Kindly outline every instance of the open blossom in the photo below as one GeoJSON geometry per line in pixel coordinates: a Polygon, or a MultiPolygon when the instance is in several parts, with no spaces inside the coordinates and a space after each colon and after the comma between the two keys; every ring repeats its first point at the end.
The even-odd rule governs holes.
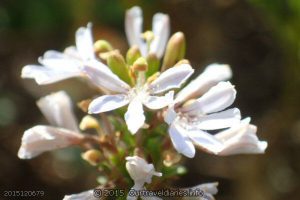
{"type": "Polygon", "coordinates": [[[136,84],[136,86],[131,88],[128,84],[123,81],[116,76],[106,76],[105,81],[103,74],[93,68],[86,67],[86,73],[94,83],[100,87],[103,87],[117,94],[105,95],[99,97],[93,100],[89,106],[89,113],[98,113],[110,111],[129,104],[127,111],[125,114],[125,119],[128,129],[134,134],[144,125],[145,119],[143,105],[152,110],[160,109],[171,104],[173,100],[173,91],[171,91],[162,96],[160,94],[171,89],[179,88],[193,72],[193,70],[189,64],[182,64],[171,68],[162,73],[157,79],[150,83],[136,84]]]}
{"type": "MultiPolygon", "coordinates": [[[[131,190],[138,191],[144,189],[144,184],[147,183],[151,183],[153,175],[154,176],[162,176],[162,173],[158,172],[155,171],[153,164],[149,164],[143,159],[137,156],[132,156],[134,157],[126,157],[127,162],[126,163],[126,168],[130,176],[134,181],[134,185],[131,189],[131,190]]],[[[133,195],[132,196],[128,195],[127,200],[134,200],[138,198],[137,196],[133,195]]],[[[160,199],[154,197],[150,199],[160,199]]],[[[142,199],[144,199],[143,196],[142,199]]]]}
{"type": "Polygon", "coordinates": [[[20,148],[18,152],[18,157],[22,159],[30,159],[44,152],[57,149],[62,148],[80,143],[83,137],[79,132],[76,119],[72,111],[71,102],[70,98],[68,97],[66,93],[61,91],[47,96],[40,99],[37,103],[40,109],[52,126],[38,125],[26,130],[22,138],[22,143],[20,148]]]}
{"type": "Polygon", "coordinates": [[[168,108],[165,116],[165,120],[170,126],[168,130],[173,144],[176,150],[186,156],[192,158],[195,154],[195,149],[194,144],[202,148],[211,153],[222,155],[226,155],[238,153],[263,153],[267,145],[265,142],[260,142],[256,136],[256,130],[253,125],[245,126],[247,120],[240,122],[241,117],[239,109],[235,108],[224,110],[230,106],[235,101],[236,92],[233,86],[228,82],[219,82],[216,86],[210,87],[223,79],[228,77],[228,70],[221,65],[212,65],[207,68],[202,75],[197,78],[187,86],[189,90],[183,89],[183,92],[178,94],[175,99],[176,104],[168,108]],[[212,135],[207,131],[228,128],[232,126],[232,129],[226,130],[231,134],[225,134],[221,132],[221,137],[217,135],[212,135]],[[197,99],[193,99],[199,94],[199,90],[205,93],[197,99]],[[220,72],[215,74],[210,73],[210,71],[214,71],[219,67],[220,72]],[[201,84],[196,87],[195,83],[201,84]]]}
{"type": "Polygon", "coordinates": [[[130,46],[137,45],[141,52],[143,57],[146,57],[148,54],[153,53],[160,59],[163,55],[167,41],[169,37],[170,31],[170,27],[169,16],[165,14],[161,13],[157,13],[153,16],[152,27],[152,31],[153,37],[150,43],[150,47],[149,44],[144,40],[148,38],[143,39],[142,35],[143,25],[143,20],[142,11],[140,7],[136,6],[126,11],[125,25],[125,29],[127,38],[129,42],[130,46]]]}
{"type": "Polygon", "coordinates": [[[90,66],[104,70],[110,71],[107,66],[102,63],[96,59],[94,51],[92,33],[91,28],[91,24],[88,24],[87,27],[80,27],[76,32],[76,47],[72,46],[65,49],[66,50],[62,53],[54,50],[50,50],[44,53],[43,57],[38,58],[41,65],[26,65],[22,70],[21,78],[30,78],[35,79],[36,82],[41,85],[54,83],[63,80],[74,77],[85,77],[82,67],[86,65],[90,66]]]}

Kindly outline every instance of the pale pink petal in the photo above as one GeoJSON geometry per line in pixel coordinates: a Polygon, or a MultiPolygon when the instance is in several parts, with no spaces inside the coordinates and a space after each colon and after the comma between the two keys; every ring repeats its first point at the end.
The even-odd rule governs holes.
{"type": "Polygon", "coordinates": [[[216,199],[212,196],[215,195],[216,195],[218,191],[217,186],[218,186],[218,182],[214,182],[216,183],[208,183],[202,184],[192,187],[187,188],[183,188],[182,190],[191,191],[191,190],[195,191],[199,191],[204,192],[199,195],[200,196],[194,197],[186,197],[182,199],[191,200],[214,200],[216,199]]]}
{"type": "Polygon", "coordinates": [[[195,111],[199,113],[206,114],[220,111],[228,107],[234,102],[236,95],[236,90],[235,90],[233,85],[229,82],[220,82],[215,86],[213,87],[201,97],[192,103],[183,107],[182,112],[191,113],[195,112],[195,111]]]}
{"type": "Polygon", "coordinates": [[[95,113],[93,114],[105,112],[109,111],[114,110],[123,106],[127,105],[129,102],[127,95],[119,94],[115,95],[104,95],[97,98],[93,100],[90,104],[88,109],[89,111],[89,113],[95,113]]]}
{"type": "Polygon", "coordinates": [[[159,93],[175,88],[180,88],[183,83],[191,76],[194,71],[190,65],[188,64],[181,64],[181,65],[170,68],[162,73],[160,76],[149,85],[149,89],[152,94],[156,94],[159,93]]]}
{"type": "Polygon", "coordinates": [[[79,132],[78,125],[78,124],[74,114],[73,111],[72,103],[70,98],[64,91],[60,91],[44,97],[37,101],[37,104],[40,109],[51,125],[79,132]]]}
{"type": "Polygon", "coordinates": [[[143,107],[142,103],[138,98],[134,98],[129,104],[127,112],[125,114],[125,120],[129,131],[133,134],[134,134],[144,125],[145,119],[143,107]]]}
{"type": "Polygon", "coordinates": [[[179,92],[176,96],[175,102],[183,102],[191,98],[196,98],[202,95],[206,92],[213,86],[217,84],[218,82],[227,80],[231,78],[232,74],[231,70],[229,65],[221,64],[211,64],[205,68],[204,72],[202,73],[192,81],[179,92]]]}
{"type": "Polygon", "coordinates": [[[170,33],[170,23],[169,16],[165,14],[161,13],[156,13],[153,17],[152,26],[152,30],[154,34],[154,38],[150,46],[150,53],[154,53],[159,59],[162,57],[167,43],[170,33]]]}
{"type": "Polygon", "coordinates": [[[38,125],[25,131],[25,132],[22,138],[22,143],[20,148],[18,152],[18,157],[22,159],[30,159],[37,156],[42,153],[48,151],[64,148],[69,146],[78,144],[82,140],[83,136],[80,134],[66,129],[56,128],[55,127],[38,125]]]}
{"type": "Polygon", "coordinates": [[[165,107],[169,105],[173,102],[174,91],[171,91],[169,92],[163,96],[148,96],[146,100],[143,103],[147,108],[152,109],[160,109],[165,107]]]}

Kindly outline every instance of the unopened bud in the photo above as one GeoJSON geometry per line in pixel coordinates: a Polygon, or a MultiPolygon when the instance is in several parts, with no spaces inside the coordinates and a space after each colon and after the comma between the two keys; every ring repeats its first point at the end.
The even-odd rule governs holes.
{"type": "Polygon", "coordinates": [[[148,30],[149,31],[147,31],[143,33],[142,34],[142,38],[148,43],[149,41],[149,43],[153,41],[154,37],[155,37],[153,32],[148,30]]]}
{"type": "Polygon", "coordinates": [[[131,47],[127,52],[126,56],[126,60],[128,65],[133,65],[134,62],[140,57],[141,57],[141,54],[139,49],[138,46],[135,45],[131,47]]]}
{"type": "Polygon", "coordinates": [[[129,71],[126,64],[124,59],[122,55],[117,51],[112,51],[114,52],[111,52],[107,59],[107,63],[111,70],[119,77],[123,80],[128,83],[132,83],[131,82],[129,75],[129,71]]]}
{"type": "Polygon", "coordinates": [[[148,67],[149,65],[146,75],[148,77],[159,71],[160,63],[160,61],[154,53],[150,53],[150,55],[149,53],[146,59],[147,59],[148,67]]]}
{"type": "Polygon", "coordinates": [[[173,66],[178,66],[184,64],[189,64],[190,66],[190,64],[189,60],[185,59],[183,59],[179,61],[173,66]]]}
{"type": "Polygon", "coordinates": [[[163,60],[162,71],[163,71],[171,67],[179,60],[183,59],[185,55],[186,47],[186,43],[184,34],[182,32],[178,32],[174,34],[173,35],[169,40],[166,48],[165,55],[163,60]]]}
{"type": "Polygon", "coordinates": [[[139,58],[134,62],[132,67],[134,71],[140,72],[144,72],[148,70],[148,64],[145,58],[141,57],[139,58]]]}
{"type": "Polygon", "coordinates": [[[100,161],[101,163],[101,156],[102,158],[101,154],[102,156],[101,152],[95,149],[90,149],[92,150],[89,150],[81,154],[81,157],[89,163],[94,166],[98,164],[100,161]]]}
{"type": "Polygon", "coordinates": [[[99,124],[97,120],[93,117],[89,115],[87,115],[84,117],[83,118],[80,123],[79,128],[84,131],[84,130],[91,129],[97,129],[99,128],[99,124]]]}
{"type": "Polygon", "coordinates": [[[113,48],[109,42],[105,40],[99,40],[95,42],[94,45],[94,49],[96,53],[101,53],[111,51],[113,50],[113,48]]]}
{"type": "Polygon", "coordinates": [[[165,166],[169,167],[177,163],[181,160],[181,155],[176,152],[169,150],[171,151],[165,151],[163,155],[164,158],[163,163],[165,166]]]}
{"type": "Polygon", "coordinates": [[[88,99],[87,100],[83,100],[78,103],[77,104],[78,107],[84,112],[88,112],[88,108],[90,103],[91,103],[92,100],[88,99]]]}

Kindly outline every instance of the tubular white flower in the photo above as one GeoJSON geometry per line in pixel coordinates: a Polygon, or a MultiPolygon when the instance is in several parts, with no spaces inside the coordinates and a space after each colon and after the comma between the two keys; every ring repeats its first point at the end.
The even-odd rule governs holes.
{"type": "Polygon", "coordinates": [[[51,124],[58,127],[39,125],[26,130],[22,138],[21,146],[18,153],[19,158],[24,159],[29,159],[34,157],[44,152],[78,144],[83,138],[83,135],[79,133],[79,130],[77,126],[77,122],[71,108],[72,108],[71,101],[65,92],[60,91],[47,96],[40,99],[37,103],[43,114],[44,114],[51,124]]]}
{"type": "Polygon", "coordinates": [[[201,97],[189,104],[183,104],[183,106],[174,108],[174,106],[169,107],[165,115],[165,120],[170,126],[168,131],[175,149],[180,153],[190,158],[194,157],[195,153],[195,149],[194,145],[196,145],[208,152],[218,155],[228,155],[242,153],[263,153],[267,146],[267,143],[263,141],[259,141],[256,135],[256,127],[252,125],[249,125],[250,120],[246,119],[241,121],[241,117],[239,109],[235,108],[222,111],[232,104],[235,98],[236,92],[233,87],[229,82],[221,82],[210,89],[201,97]],[[222,129],[224,128],[230,128],[215,135],[212,135],[204,131],[222,129]]]}
{"type": "Polygon", "coordinates": [[[106,76],[105,82],[102,74],[97,74],[93,68],[85,67],[86,73],[94,83],[111,91],[119,93],[120,94],[100,96],[92,101],[89,106],[89,113],[93,113],[95,114],[112,110],[129,104],[128,109],[125,115],[125,121],[130,132],[134,134],[143,126],[145,119],[143,108],[143,104],[150,109],[160,109],[169,105],[173,102],[173,94],[172,90],[164,95],[158,96],[158,93],[161,93],[171,89],[180,87],[194,71],[190,65],[184,64],[171,68],[170,68],[161,74],[156,80],[149,84],[147,83],[141,86],[137,84],[135,87],[131,88],[124,82],[114,75],[106,76]],[[106,82],[109,84],[102,84],[106,82]]]}
{"type": "Polygon", "coordinates": [[[83,136],[78,133],[66,129],[54,128],[56,127],[38,125],[25,131],[25,132],[22,138],[22,143],[20,148],[18,152],[18,157],[22,159],[30,159],[37,156],[43,152],[58,149],[77,144],[80,142],[83,136]]]}
{"type": "MultiPolygon", "coordinates": [[[[131,189],[136,191],[141,190],[144,188],[144,184],[146,183],[150,184],[152,180],[152,176],[162,176],[162,173],[158,172],[155,171],[153,164],[149,164],[143,159],[137,156],[132,156],[134,157],[126,157],[127,162],[126,163],[126,168],[130,176],[133,180],[134,181],[134,185],[131,189]]],[[[139,197],[133,196],[129,196],[128,195],[127,200],[131,200],[136,199],[139,197]]]]}
{"type": "Polygon", "coordinates": [[[77,30],[76,35],[76,47],[68,47],[63,53],[56,51],[52,50],[45,52],[43,56],[38,59],[41,65],[26,65],[22,70],[21,77],[34,79],[40,85],[49,84],[64,80],[69,78],[78,77],[85,77],[84,70],[83,72],[82,67],[86,65],[94,67],[100,71],[110,71],[108,67],[99,61],[95,58],[92,35],[91,30],[91,24],[88,24],[87,27],[81,27],[77,30]]]}
{"type": "Polygon", "coordinates": [[[153,53],[160,59],[164,52],[167,41],[169,37],[170,31],[170,27],[169,16],[165,14],[161,13],[157,13],[153,16],[152,27],[152,31],[154,35],[154,38],[150,45],[150,47],[148,50],[147,43],[142,38],[142,30],[143,20],[142,11],[140,7],[136,6],[128,10],[127,9],[125,20],[125,30],[128,41],[130,46],[137,45],[141,52],[143,57],[146,57],[149,53],[153,53]]]}

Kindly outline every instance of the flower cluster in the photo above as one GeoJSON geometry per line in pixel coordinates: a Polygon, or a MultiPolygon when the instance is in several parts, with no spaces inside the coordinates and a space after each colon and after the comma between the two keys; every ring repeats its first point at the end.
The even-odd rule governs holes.
{"type": "MultiPolygon", "coordinates": [[[[120,188],[131,189],[127,186],[133,184],[132,189],[137,190],[156,189],[169,183],[168,178],[180,175],[180,169],[184,169],[180,162],[182,155],[192,159],[195,155],[195,146],[209,153],[222,156],[245,153],[264,153],[267,143],[258,139],[256,135],[256,126],[250,123],[250,118],[241,119],[241,114],[239,108],[229,108],[234,102],[237,93],[233,85],[228,81],[232,75],[232,71],[228,65],[220,64],[212,64],[206,67],[203,73],[180,89],[195,72],[188,60],[184,59],[185,53],[185,38],[183,33],[177,32],[170,37],[170,24],[168,15],[160,13],[153,15],[152,30],[142,32],[143,19],[140,7],[133,7],[126,12],[125,23],[125,31],[130,47],[125,58],[106,40],[93,41],[91,24],[80,28],[76,31],[76,46],[67,47],[63,52],[51,50],[46,52],[39,60],[40,65],[26,65],[22,71],[22,78],[34,79],[38,85],[50,84],[74,77],[86,79],[101,91],[98,97],[79,103],[79,107],[88,114],[81,120],[79,126],[73,112],[71,100],[63,90],[39,99],[37,105],[52,126],[38,125],[25,131],[18,154],[20,159],[30,159],[44,152],[79,144],[83,149],[82,158],[92,165],[97,166],[101,175],[108,179],[95,188],[120,188]],[[93,128],[98,134],[86,133],[93,128]],[[117,178],[113,169],[119,169],[117,178]],[[155,172],[155,166],[161,172],[155,172]],[[156,177],[152,183],[152,176],[156,177]],[[104,170],[108,167],[110,171],[104,170]],[[126,106],[127,110],[122,108],[126,106]]],[[[206,199],[213,199],[213,195],[217,193],[216,182],[195,186],[203,191],[206,199]]],[[[67,196],[63,199],[92,199],[93,194],[91,190],[78,194],[67,196]]],[[[136,199],[139,197],[128,195],[127,199],[136,199]]],[[[151,199],[160,199],[158,196],[151,199]]]]}

